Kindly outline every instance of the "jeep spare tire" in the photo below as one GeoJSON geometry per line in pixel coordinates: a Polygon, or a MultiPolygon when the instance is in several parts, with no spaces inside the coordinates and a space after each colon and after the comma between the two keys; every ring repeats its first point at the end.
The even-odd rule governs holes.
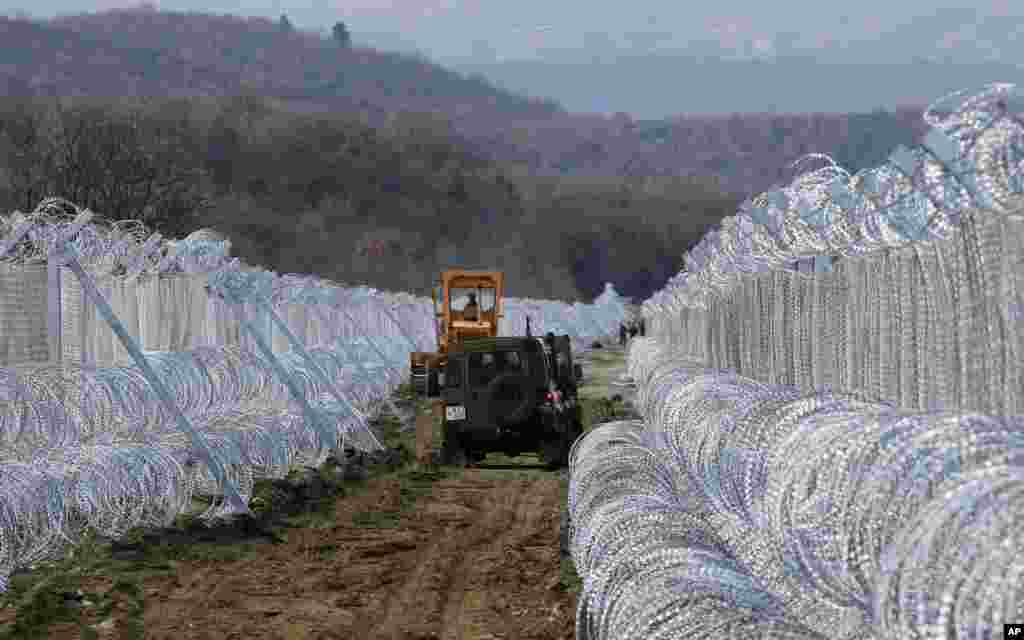
{"type": "Polygon", "coordinates": [[[486,393],[487,406],[493,423],[500,425],[511,425],[520,423],[528,418],[537,402],[537,392],[532,381],[524,375],[510,374],[504,374],[497,377],[488,385],[486,393]]]}

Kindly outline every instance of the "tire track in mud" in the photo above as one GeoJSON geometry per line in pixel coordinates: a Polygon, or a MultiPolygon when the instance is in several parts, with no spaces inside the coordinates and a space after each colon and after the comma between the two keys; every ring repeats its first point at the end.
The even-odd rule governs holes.
{"type": "Polygon", "coordinates": [[[558,512],[558,487],[556,478],[483,480],[477,470],[466,470],[462,478],[439,482],[417,511],[441,526],[428,527],[436,538],[417,555],[416,565],[389,597],[378,625],[369,630],[367,638],[437,638],[441,640],[471,640],[502,637],[508,626],[495,614],[494,589],[517,589],[524,586],[501,571],[510,551],[539,536],[553,546],[558,532],[550,525],[544,533],[537,530],[544,522],[551,523],[546,511],[558,512]]]}
{"type": "Polygon", "coordinates": [[[444,627],[449,633],[442,640],[468,640],[487,637],[499,638],[503,629],[496,625],[491,612],[495,576],[508,576],[499,568],[513,559],[512,555],[540,536],[550,545],[550,527],[544,528],[547,513],[558,508],[558,491],[544,491],[541,485],[547,482],[557,489],[557,483],[545,479],[534,481],[511,480],[498,483],[505,486],[504,490],[494,492],[494,498],[489,504],[496,513],[484,513],[484,517],[491,516],[493,525],[487,530],[498,533],[480,552],[465,555],[456,573],[457,581],[450,595],[449,605],[445,612],[444,627]]]}
{"type": "MultiPolygon", "coordinates": [[[[285,530],[283,543],[259,545],[235,560],[212,555],[177,559],[171,570],[137,576],[145,596],[144,640],[573,640],[577,597],[563,588],[560,578],[559,528],[564,489],[559,474],[536,470],[526,458],[523,466],[503,464],[501,468],[466,468],[431,483],[427,494],[421,473],[410,469],[369,479],[365,487],[334,502],[334,519],[285,530]],[[410,504],[409,491],[420,496],[410,504]]],[[[587,378],[581,392],[597,399],[619,393],[631,400],[631,392],[612,383],[624,371],[619,348],[581,358],[587,378]]],[[[128,612],[118,595],[119,603],[108,619],[117,626],[99,629],[99,640],[120,638],[128,612]]],[[[78,640],[77,628],[50,632],[51,640],[78,640]]],[[[108,590],[115,575],[93,577],[93,591],[108,590]]]]}
{"type": "MultiPolygon", "coordinates": [[[[286,535],[288,541],[283,545],[261,544],[246,557],[230,563],[183,561],[174,576],[152,578],[146,582],[161,595],[146,611],[145,638],[157,640],[204,640],[218,638],[284,639],[289,638],[356,638],[344,630],[354,618],[349,605],[361,605],[358,590],[347,589],[332,563],[308,556],[308,550],[324,543],[347,544],[373,558],[375,546],[362,529],[337,525],[329,529],[292,529],[286,535]]],[[[373,483],[363,495],[338,499],[337,506],[338,522],[349,522],[354,512],[397,503],[397,483],[387,480],[373,483]]],[[[408,541],[394,540],[387,545],[385,555],[410,548],[408,541]]]]}
{"type": "MultiPolygon", "coordinates": [[[[400,572],[395,586],[382,594],[380,602],[365,629],[366,637],[370,639],[384,639],[412,637],[435,638],[430,629],[437,623],[447,589],[447,581],[457,560],[453,552],[454,541],[464,539],[458,529],[470,526],[467,521],[446,518],[444,512],[432,514],[423,508],[434,499],[420,499],[415,513],[401,525],[416,529],[417,536],[422,538],[412,562],[402,564],[394,573],[400,572]],[[410,612],[418,619],[409,620],[410,612]]],[[[482,488],[460,487],[456,504],[466,510],[469,501],[467,520],[476,516],[479,504],[483,501],[482,488]]],[[[435,484],[434,494],[439,490],[435,484]]]]}
{"type": "Polygon", "coordinates": [[[212,640],[216,638],[263,640],[566,640],[574,636],[574,597],[559,588],[558,528],[561,488],[557,474],[467,468],[454,477],[435,481],[430,494],[421,496],[392,527],[370,527],[353,524],[352,514],[396,507],[403,485],[397,480],[382,480],[361,496],[340,499],[337,519],[326,528],[289,530],[285,544],[260,546],[244,558],[229,562],[183,561],[173,575],[146,579],[146,591],[153,594],[146,607],[145,638],[157,640],[212,640]],[[318,557],[315,550],[326,545],[336,550],[332,557],[318,557]]]}

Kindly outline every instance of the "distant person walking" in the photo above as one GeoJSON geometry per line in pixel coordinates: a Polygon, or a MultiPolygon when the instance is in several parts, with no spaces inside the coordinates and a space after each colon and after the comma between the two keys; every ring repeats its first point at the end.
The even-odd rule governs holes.
{"type": "Polygon", "coordinates": [[[624,324],[620,322],[620,327],[619,336],[620,346],[625,346],[627,338],[627,330],[624,324]]]}
{"type": "Polygon", "coordinates": [[[645,337],[645,319],[641,318],[639,322],[639,334],[641,337],[645,337]]]}
{"type": "Polygon", "coordinates": [[[638,330],[636,323],[631,321],[629,329],[629,336],[631,340],[637,336],[638,330]]]}

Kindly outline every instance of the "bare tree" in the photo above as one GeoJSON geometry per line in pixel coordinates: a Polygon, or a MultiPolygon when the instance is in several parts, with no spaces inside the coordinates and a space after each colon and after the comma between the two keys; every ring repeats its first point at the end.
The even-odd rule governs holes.
{"type": "Polygon", "coordinates": [[[6,172],[5,199],[15,207],[24,211],[30,211],[44,198],[50,195],[49,179],[55,168],[55,155],[52,148],[52,141],[45,131],[47,124],[45,115],[32,101],[11,99],[0,114],[0,160],[6,172]]]}
{"type": "Polygon", "coordinates": [[[54,143],[53,169],[48,186],[52,192],[113,219],[138,219],[167,234],[177,236],[188,233],[199,220],[199,214],[210,203],[202,191],[204,174],[194,158],[184,151],[188,145],[179,126],[152,118],[143,118],[139,111],[115,112],[98,106],[78,105],[68,108],[58,103],[56,107],[57,127],[54,143]]]}

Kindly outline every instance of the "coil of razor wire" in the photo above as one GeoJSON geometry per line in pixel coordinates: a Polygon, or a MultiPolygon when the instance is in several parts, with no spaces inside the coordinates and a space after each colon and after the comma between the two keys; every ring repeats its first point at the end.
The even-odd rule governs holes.
{"type": "MultiPolygon", "coordinates": [[[[13,480],[3,488],[34,500],[11,499],[4,530],[15,539],[32,540],[34,544],[6,544],[2,550],[8,555],[0,561],[0,572],[50,557],[75,541],[87,525],[101,534],[117,538],[133,527],[142,525],[163,526],[188,505],[187,497],[195,491],[216,496],[220,486],[204,467],[194,464],[195,456],[187,439],[172,429],[151,424],[146,432],[117,432],[115,420],[89,442],[83,441],[88,432],[68,435],[66,422],[58,448],[52,442],[35,444],[35,456],[26,463],[12,463],[12,479],[17,477],[13,470],[25,467],[45,470],[46,476],[29,475],[29,488],[13,480]],[[48,488],[76,500],[39,499],[40,491],[48,488]]],[[[300,453],[316,450],[319,440],[299,411],[264,410],[259,413],[206,408],[203,427],[208,445],[228,462],[229,478],[246,498],[250,497],[254,474],[281,478],[294,463],[322,463],[323,454],[303,459],[300,453]]],[[[330,420],[339,425],[339,431],[356,431],[357,421],[347,410],[324,403],[330,420]]],[[[18,387],[18,381],[8,379],[5,396],[31,408],[32,404],[25,391],[30,385],[21,384],[20,396],[9,391],[18,387]]],[[[216,500],[202,517],[215,518],[224,515],[226,506],[216,500]]],[[[107,389],[117,387],[117,375],[100,376],[96,380],[114,380],[107,389]]],[[[116,399],[109,403],[107,415],[118,416],[116,399]]],[[[79,420],[103,413],[86,408],[79,420]]],[[[114,393],[88,395],[92,400],[99,397],[114,398],[114,393]]],[[[163,374],[171,377],[169,368],[163,374]]]]}
{"type": "MultiPolygon", "coordinates": [[[[194,493],[215,498],[201,518],[214,521],[233,512],[222,491],[226,482],[247,502],[256,477],[283,477],[294,464],[321,464],[327,454],[320,425],[312,425],[306,402],[342,444],[368,450],[380,445],[366,427],[366,419],[407,373],[408,351],[436,349],[432,305],[427,299],[292,275],[283,276],[248,267],[229,257],[230,241],[212,230],[199,230],[183,240],[166,240],[137,222],[111,222],[93,214],[90,224],[77,222],[83,211],[66,200],[50,197],[29,214],[0,215],[3,261],[16,264],[41,263],[62,252],[64,239],[71,237],[69,255],[82,267],[83,278],[120,278],[151,283],[165,276],[210,276],[208,293],[222,289],[247,306],[231,317],[229,306],[211,296],[205,313],[219,322],[245,318],[265,340],[257,350],[251,335],[236,344],[215,344],[206,335],[183,350],[141,351],[145,372],[136,365],[66,361],[22,370],[0,369],[0,473],[4,473],[0,512],[0,592],[13,570],[59,555],[89,530],[117,539],[136,526],[164,526],[189,506],[194,493]],[[170,408],[175,408],[198,428],[199,442],[182,432],[170,408]],[[269,351],[270,309],[281,318],[286,341],[277,333],[269,351]],[[154,401],[154,374],[174,405],[154,401]],[[209,455],[223,468],[216,477],[202,461],[209,455]],[[266,296],[262,312],[253,303],[252,294],[266,296]]],[[[611,286],[593,306],[549,301],[522,301],[535,310],[533,330],[567,332],[576,341],[601,337],[621,320],[621,304],[611,286]]],[[[118,323],[116,307],[108,307],[104,316],[112,325],[118,323]]],[[[130,291],[123,288],[121,303],[131,304],[130,291]]],[[[96,348],[82,343],[81,354],[96,348]]]]}
{"type": "MultiPolygon", "coordinates": [[[[648,539],[661,539],[636,524],[632,535],[617,523],[644,523],[673,508],[697,522],[690,527],[709,540],[764,592],[760,605],[806,633],[845,638],[993,638],[1002,632],[1002,623],[1019,618],[1024,602],[1019,559],[1024,541],[1017,526],[1024,517],[1024,419],[943,412],[913,412],[831,391],[813,393],[758,383],[725,371],[709,371],[649,339],[636,339],[630,350],[630,374],[639,382],[643,420],[593,431],[573,447],[570,498],[572,553],[585,583],[579,618],[582,637],[640,638],[662,617],[686,616],[665,604],[695,599],[707,586],[695,577],[667,589],[653,577],[640,588],[626,568],[643,566],[648,539]],[[627,610],[644,632],[614,627],[616,612],[627,610]],[[611,584],[617,580],[630,588],[619,591],[611,584]],[[648,600],[650,592],[660,593],[661,600],[648,600]]],[[[743,616],[752,605],[747,603],[720,615],[743,616]]],[[[722,565],[710,556],[699,561],[710,568],[722,565]]]]}
{"type": "Polygon", "coordinates": [[[720,229],[709,233],[684,256],[685,269],[643,305],[647,313],[669,312],[674,306],[705,308],[712,297],[721,296],[737,284],[742,274],[791,267],[796,262],[817,256],[859,256],[885,248],[902,247],[909,243],[946,238],[969,209],[978,208],[1009,215],[1018,195],[1024,193],[1024,119],[1020,117],[1021,93],[1014,84],[996,83],[965,97],[965,92],[956,92],[933,103],[923,115],[932,128],[920,146],[896,149],[884,165],[851,175],[822,154],[811,154],[807,159],[825,160],[829,166],[800,175],[790,184],[745,200],[736,215],[724,219],[720,229]]]}
{"type": "Polygon", "coordinates": [[[571,518],[570,538],[573,556],[584,583],[578,606],[576,637],[581,639],[682,638],[732,637],[825,638],[787,617],[779,600],[756,583],[755,578],[734,559],[714,530],[700,496],[690,491],[685,478],[674,470],[660,451],[643,445],[644,431],[640,421],[606,423],[588,433],[573,446],[569,503],[571,518]]]}

